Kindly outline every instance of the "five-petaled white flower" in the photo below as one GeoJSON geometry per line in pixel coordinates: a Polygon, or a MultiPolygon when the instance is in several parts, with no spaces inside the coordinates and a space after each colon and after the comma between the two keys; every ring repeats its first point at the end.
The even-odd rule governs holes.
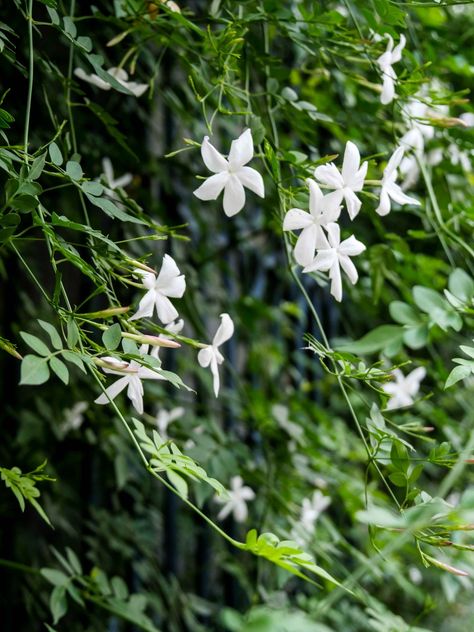
{"type": "Polygon", "coordinates": [[[382,389],[391,396],[386,407],[387,410],[396,409],[412,405],[417,394],[420,388],[420,384],[426,375],[426,371],[424,367],[418,367],[411,372],[406,376],[398,369],[391,371],[395,381],[383,384],[382,389]]]}
{"type": "Polygon", "coordinates": [[[301,524],[305,531],[310,533],[313,532],[317,520],[324,510],[330,505],[331,501],[330,497],[323,494],[320,490],[316,490],[313,494],[312,499],[304,498],[302,502],[301,516],[300,520],[301,524]]]}
{"type": "Polygon", "coordinates": [[[138,311],[128,320],[135,320],[141,318],[151,317],[156,306],[158,318],[166,325],[174,320],[178,317],[178,313],[168,297],[175,298],[182,298],[186,287],[185,276],[181,274],[176,263],[172,257],[168,255],[164,255],[162,265],[158,276],[152,273],[144,271],[140,269],[136,269],[134,273],[142,277],[144,287],[148,290],[140,301],[138,311]]]}
{"type": "Polygon", "coordinates": [[[326,226],[329,222],[336,222],[340,214],[340,206],[333,206],[328,209],[325,201],[325,197],[322,193],[317,183],[311,179],[307,179],[310,194],[309,199],[309,213],[297,208],[292,208],[286,213],[283,224],[283,231],[302,229],[295,246],[294,253],[295,259],[300,265],[305,266],[312,262],[316,249],[320,247],[324,242],[324,234],[322,226],[326,226]]]}
{"type": "Polygon", "coordinates": [[[183,407],[177,407],[170,410],[160,409],[156,415],[156,424],[158,432],[163,440],[166,441],[168,438],[167,430],[169,425],[178,418],[182,417],[185,411],[183,407]]]}
{"type": "Polygon", "coordinates": [[[385,105],[390,103],[394,99],[395,93],[395,83],[397,76],[393,68],[393,65],[401,60],[402,51],[406,43],[406,37],[402,34],[399,42],[394,48],[394,43],[393,39],[389,34],[385,34],[388,39],[386,51],[377,59],[377,63],[382,73],[383,82],[381,96],[381,103],[385,105]]]}
{"type": "Polygon", "coordinates": [[[397,169],[398,169],[404,154],[404,147],[398,147],[391,157],[386,166],[383,173],[382,186],[379,205],[375,211],[382,216],[387,215],[391,209],[391,199],[401,205],[405,204],[420,205],[420,202],[414,198],[410,197],[404,193],[399,185],[395,183],[397,176],[397,169]]]}
{"type": "Polygon", "coordinates": [[[353,235],[341,242],[340,239],[340,226],[334,222],[327,225],[328,236],[323,247],[319,249],[313,262],[304,268],[302,272],[323,271],[329,271],[329,277],[331,280],[331,293],[337,301],[341,301],[342,297],[342,281],[340,268],[342,267],[352,284],[355,284],[358,278],[358,274],[356,269],[350,258],[351,257],[361,254],[366,248],[364,244],[356,239],[353,235]]]}
{"type": "MultiPolygon", "coordinates": [[[[139,414],[143,414],[143,397],[144,391],[142,383],[144,379],[163,380],[165,379],[161,374],[150,368],[143,366],[135,360],[128,362],[112,357],[104,357],[100,359],[110,366],[103,366],[102,369],[107,374],[119,375],[121,377],[106,389],[95,401],[96,404],[104,405],[114,399],[127,387],[127,396],[131,401],[134,408],[139,414]]],[[[148,345],[142,345],[139,350],[140,355],[146,355],[148,351],[148,345]]]]}
{"type": "Polygon", "coordinates": [[[218,347],[231,338],[234,332],[234,324],[231,318],[226,312],[220,315],[221,321],[211,344],[201,349],[198,354],[198,361],[201,367],[209,367],[213,376],[213,386],[216,398],[219,392],[220,384],[218,366],[223,363],[224,359],[218,348],[218,347]]]}
{"type": "Polygon", "coordinates": [[[264,198],[264,185],[262,177],[259,172],[252,168],[245,166],[253,157],[254,149],[251,131],[248,129],[232,142],[230,152],[227,159],[209,142],[209,137],[204,137],[201,148],[201,152],[203,160],[208,169],[215,174],[206,179],[204,183],[194,191],[194,195],[202,200],[215,200],[224,189],[223,207],[225,214],[230,217],[238,213],[243,207],[245,203],[245,187],[249,189],[261,197],[264,198]]]}
{"type": "Polygon", "coordinates": [[[216,497],[216,501],[224,505],[217,517],[220,521],[224,519],[232,512],[233,516],[236,521],[241,523],[245,521],[248,515],[247,502],[252,500],[256,497],[254,491],[249,487],[244,485],[241,476],[235,476],[231,478],[228,494],[230,498],[224,498],[216,497]]]}
{"type": "MultiPolygon", "coordinates": [[[[128,81],[128,74],[124,69],[117,67],[112,67],[106,72],[110,75],[120,84],[131,92],[134,96],[139,97],[149,88],[148,84],[143,84],[131,81],[128,81]]],[[[94,73],[88,74],[81,68],[75,68],[74,73],[78,78],[87,82],[101,89],[107,91],[114,87],[94,73]]]]}
{"type": "Polygon", "coordinates": [[[360,154],[356,145],[348,140],[345,149],[343,163],[341,173],[333,163],[322,165],[316,168],[314,172],[315,178],[321,183],[334,190],[325,196],[325,204],[327,208],[339,208],[344,198],[349,216],[353,220],[360,210],[361,202],[355,193],[362,190],[368,167],[367,161],[360,165],[360,154]]]}
{"type": "Polygon", "coordinates": [[[132,181],[133,177],[131,173],[126,173],[119,177],[115,178],[113,166],[111,161],[108,157],[104,157],[102,161],[103,172],[107,183],[106,193],[111,197],[116,197],[115,193],[115,189],[119,188],[123,188],[129,185],[132,181]]]}

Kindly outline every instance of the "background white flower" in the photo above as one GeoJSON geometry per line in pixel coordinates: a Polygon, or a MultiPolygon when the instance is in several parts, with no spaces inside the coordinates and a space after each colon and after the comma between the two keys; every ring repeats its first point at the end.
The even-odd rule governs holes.
{"type": "Polygon", "coordinates": [[[83,414],[87,409],[89,405],[88,402],[83,401],[79,401],[74,404],[70,409],[68,408],[64,410],[64,420],[60,427],[60,428],[63,433],[67,433],[71,430],[76,430],[80,428],[84,420],[84,416],[83,414]]]}
{"type": "Polygon", "coordinates": [[[185,276],[181,274],[176,263],[172,257],[168,255],[164,255],[161,268],[158,276],[152,273],[146,272],[140,269],[136,269],[134,273],[142,278],[144,287],[148,290],[140,301],[138,311],[128,320],[135,320],[141,318],[152,317],[155,307],[159,319],[166,325],[176,319],[179,314],[171,302],[168,297],[175,298],[182,298],[186,287],[185,276]]]}
{"type": "Polygon", "coordinates": [[[387,215],[391,209],[391,199],[401,205],[405,204],[420,205],[419,201],[406,195],[398,184],[396,184],[397,170],[400,164],[404,154],[404,147],[398,147],[391,157],[386,166],[383,173],[382,186],[379,205],[375,211],[382,216],[387,215]]]}
{"type": "Polygon", "coordinates": [[[412,405],[415,397],[419,391],[421,382],[426,375],[426,371],[424,367],[418,367],[411,372],[405,377],[399,368],[392,371],[394,381],[383,384],[382,389],[391,396],[386,407],[387,410],[396,409],[412,405]]]}
{"type": "Polygon", "coordinates": [[[106,191],[110,197],[116,197],[116,194],[114,193],[115,189],[120,188],[124,188],[132,182],[133,176],[131,173],[126,173],[119,177],[115,179],[113,166],[111,161],[108,157],[104,157],[102,160],[103,171],[107,185],[106,191]]]}
{"type": "Polygon", "coordinates": [[[234,519],[240,523],[246,521],[248,514],[247,501],[252,501],[255,497],[255,492],[249,487],[244,485],[241,476],[235,476],[231,478],[228,494],[230,498],[227,499],[216,496],[215,500],[219,503],[224,504],[217,517],[220,521],[224,519],[232,512],[234,519]]]}
{"type": "Polygon", "coordinates": [[[323,248],[319,249],[313,262],[304,268],[302,272],[310,272],[318,270],[323,271],[329,271],[329,277],[331,280],[331,293],[337,301],[341,301],[342,297],[342,283],[340,267],[342,267],[352,284],[356,283],[358,278],[358,274],[356,269],[350,258],[351,257],[361,254],[366,248],[364,244],[356,239],[353,235],[341,242],[340,239],[340,228],[338,224],[334,223],[327,224],[328,237],[323,248]]]}
{"type": "Polygon", "coordinates": [[[166,441],[168,438],[167,430],[169,425],[174,421],[182,417],[185,411],[183,407],[177,407],[170,410],[161,409],[157,412],[155,420],[158,432],[163,440],[166,441]]]}
{"type": "Polygon", "coordinates": [[[383,81],[381,97],[381,103],[385,105],[389,103],[394,99],[395,93],[395,81],[397,76],[393,68],[393,65],[401,60],[401,54],[406,42],[406,37],[402,34],[398,45],[394,47],[394,42],[392,37],[386,33],[385,35],[388,39],[386,51],[377,59],[377,63],[383,75],[383,81]]]}
{"type": "Polygon", "coordinates": [[[213,376],[213,385],[215,396],[218,396],[220,385],[218,366],[223,363],[224,359],[218,348],[218,347],[231,338],[234,332],[234,324],[231,318],[227,313],[220,314],[221,322],[218,328],[211,344],[201,349],[198,354],[198,361],[201,367],[209,367],[213,376]]]}
{"type": "MultiPolygon", "coordinates": [[[[131,401],[134,408],[139,414],[143,414],[143,397],[144,393],[143,386],[141,381],[145,379],[162,380],[166,379],[162,375],[152,369],[143,366],[135,360],[128,362],[112,357],[103,357],[102,360],[108,363],[112,367],[101,367],[104,373],[122,376],[106,389],[95,401],[96,404],[104,405],[114,399],[127,387],[127,396],[131,401]]],[[[142,345],[139,351],[140,355],[146,355],[148,351],[148,345],[142,345]]]]}
{"type": "MultiPolygon", "coordinates": [[[[148,84],[143,84],[131,81],[128,81],[128,74],[124,69],[116,67],[111,67],[107,72],[119,83],[130,91],[134,96],[138,97],[144,94],[144,92],[149,88],[148,84]]],[[[78,78],[96,86],[101,89],[107,91],[113,87],[96,74],[94,73],[88,74],[81,68],[75,68],[74,73],[78,78]]]]}
{"type": "Polygon", "coordinates": [[[239,212],[245,204],[245,187],[249,189],[261,197],[264,198],[264,185],[262,177],[259,172],[252,168],[245,166],[253,157],[254,150],[251,130],[247,129],[240,137],[232,142],[230,152],[227,160],[209,141],[209,137],[204,137],[201,148],[201,152],[203,160],[208,169],[215,174],[206,179],[204,183],[194,191],[194,195],[202,200],[215,200],[224,189],[223,209],[229,218],[239,212]]]}
{"type": "Polygon", "coordinates": [[[301,516],[300,521],[304,529],[308,532],[313,532],[317,520],[324,510],[330,505],[331,501],[330,497],[323,494],[320,490],[316,490],[313,494],[312,499],[304,498],[302,502],[301,516]]]}
{"type": "Polygon", "coordinates": [[[340,206],[333,206],[328,209],[325,201],[325,197],[318,185],[314,180],[308,178],[307,182],[309,189],[309,213],[298,208],[292,208],[286,213],[283,224],[283,231],[296,230],[303,230],[299,236],[294,249],[294,255],[295,259],[300,265],[305,266],[312,262],[317,248],[324,244],[324,234],[322,226],[326,226],[329,222],[336,222],[340,214],[340,206]]]}
{"type": "Polygon", "coordinates": [[[325,203],[329,209],[339,208],[344,198],[346,204],[348,213],[351,219],[355,218],[359,211],[362,203],[354,193],[362,190],[368,167],[367,161],[360,166],[360,154],[356,145],[348,140],[345,149],[341,173],[333,163],[319,166],[314,171],[315,178],[321,183],[334,190],[325,196],[325,203]]]}

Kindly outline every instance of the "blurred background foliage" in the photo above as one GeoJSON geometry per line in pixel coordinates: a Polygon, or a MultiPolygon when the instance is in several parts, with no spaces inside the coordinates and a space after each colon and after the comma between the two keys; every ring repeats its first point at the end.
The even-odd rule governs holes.
{"type": "MultiPolygon", "coordinates": [[[[14,0],[3,4],[0,26],[1,77],[0,220],[0,381],[2,408],[0,527],[2,590],[0,598],[2,630],[130,630],[264,632],[354,632],[453,631],[468,628],[473,619],[470,577],[451,574],[444,563],[471,575],[474,570],[470,524],[474,507],[470,459],[474,448],[472,376],[443,389],[461,345],[471,345],[473,317],[473,177],[470,165],[474,131],[457,117],[474,110],[468,98],[474,71],[472,3],[371,1],[189,0],[178,4],[137,0],[78,2],[14,0]],[[143,422],[152,429],[157,411],[183,407],[185,413],[168,427],[168,436],[225,486],[238,473],[256,493],[247,525],[287,540],[299,527],[302,501],[318,489],[331,500],[312,532],[303,532],[304,549],[353,593],[323,581],[316,587],[259,558],[231,547],[146,471],[113,408],[93,405],[98,389],[90,376],[71,366],[67,386],[54,376],[41,387],[18,386],[21,365],[15,353],[28,354],[20,330],[45,338],[38,318],[67,333],[62,283],[75,313],[90,313],[138,301],[126,255],[155,267],[168,251],[186,275],[187,291],[179,306],[187,337],[208,342],[221,312],[233,315],[237,333],[228,344],[221,397],[214,400],[210,375],[198,366],[193,347],[160,351],[164,367],[177,373],[196,393],[161,383],[147,384],[143,422]],[[383,219],[375,214],[376,196],[365,192],[356,235],[369,247],[358,263],[360,283],[344,289],[344,302],[336,306],[322,277],[300,279],[335,351],[321,351],[321,334],[288,263],[281,227],[283,210],[306,203],[305,181],[316,164],[341,153],[346,140],[354,141],[369,164],[369,178],[375,181],[409,123],[402,109],[415,94],[427,103],[430,135],[411,189],[423,201],[421,207],[399,208],[383,219]],[[218,202],[202,203],[191,194],[204,171],[198,146],[207,133],[221,152],[247,127],[251,127],[259,158],[252,164],[265,175],[266,199],[250,198],[244,211],[229,221],[218,202]],[[428,369],[416,406],[380,415],[387,399],[376,380],[395,364],[428,369]],[[118,212],[91,204],[78,177],[67,172],[51,146],[52,141],[65,161],[79,163],[86,178],[104,180],[103,158],[110,158],[116,178],[130,172],[131,183],[113,193],[118,212]],[[386,107],[380,105],[380,80],[375,61],[386,48],[385,32],[409,40],[398,68],[398,99],[386,107]],[[29,73],[28,15],[32,6],[34,74],[27,165],[49,146],[46,167],[36,185],[24,190],[23,144],[29,73]],[[133,80],[150,86],[140,99],[115,89],[101,90],[75,76],[75,67],[89,73],[117,66],[125,68],[133,80]],[[429,518],[404,518],[404,510],[439,496],[452,504],[436,506],[429,518]],[[430,520],[444,510],[448,516],[444,528],[430,530],[430,520]],[[339,367],[348,399],[326,367],[339,367]],[[119,246],[119,251],[90,232],[90,226],[119,246]],[[430,289],[433,293],[416,298],[414,285],[430,289]],[[443,298],[448,286],[458,303],[443,298]]],[[[215,521],[218,510],[211,487],[195,486],[194,502],[215,521]]],[[[99,330],[77,321],[96,354],[103,348],[99,330]]],[[[245,540],[245,528],[227,518],[222,528],[233,537],[245,540]]],[[[126,317],[93,319],[108,326],[126,317]]]]}

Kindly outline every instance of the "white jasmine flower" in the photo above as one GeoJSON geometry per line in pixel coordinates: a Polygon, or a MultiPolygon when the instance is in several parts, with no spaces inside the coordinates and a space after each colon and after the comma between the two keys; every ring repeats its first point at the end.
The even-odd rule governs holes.
{"type": "Polygon", "coordinates": [[[253,157],[254,150],[251,130],[247,129],[240,137],[232,142],[230,152],[227,159],[209,142],[209,137],[204,137],[201,148],[201,152],[203,160],[208,169],[215,174],[206,179],[204,183],[194,191],[194,195],[202,200],[215,200],[224,189],[223,207],[225,214],[230,217],[238,213],[243,207],[245,203],[245,187],[249,189],[261,197],[264,198],[264,185],[262,177],[259,172],[252,168],[245,166],[253,157]]]}
{"type": "Polygon", "coordinates": [[[172,257],[168,255],[164,255],[162,265],[158,276],[140,269],[135,269],[135,274],[142,277],[144,287],[148,290],[140,301],[138,310],[129,320],[152,317],[155,307],[159,319],[166,325],[172,322],[178,317],[178,313],[168,297],[175,298],[182,298],[186,287],[185,276],[181,274],[176,263],[172,257]]]}
{"type": "MultiPolygon", "coordinates": [[[[104,391],[95,401],[96,404],[104,405],[114,399],[127,387],[127,396],[131,401],[134,408],[139,414],[143,414],[143,396],[144,392],[142,380],[146,379],[161,380],[166,379],[155,370],[143,366],[135,360],[128,362],[112,357],[105,357],[100,358],[107,363],[110,367],[102,367],[103,372],[110,374],[122,376],[104,391]]],[[[139,351],[140,355],[146,355],[148,351],[148,345],[142,345],[139,351]]]]}
{"type": "Polygon", "coordinates": [[[423,576],[421,572],[417,567],[413,566],[411,566],[408,571],[409,578],[411,582],[417,585],[421,584],[423,579],[423,576]]]}
{"type": "Polygon", "coordinates": [[[323,494],[320,490],[316,490],[313,494],[312,499],[304,498],[302,502],[302,506],[300,522],[305,531],[310,533],[314,531],[316,521],[326,508],[330,505],[331,501],[330,497],[323,494]]]}
{"type": "Polygon", "coordinates": [[[419,201],[406,195],[397,183],[396,185],[397,171],[404,154],[404,147],[399,147],[392,155],[385,168],[383,174],[379,205],[375,211],[382,216],[387,215],[391,209],[391,199],[401,205],[405,204],[420,205],[419,201]]]}
{"type": "Polygon", "coordinates": [[[231,338],[234,332],[234,324],[231,318],[227,313],[220,314],[221,322],[218,328],[211,344],[201,349],[198,354],[198,361],[201,367],[209,367],[213,376],[213,385],[216,398],[219,392],[220,384],[218,366],[223,363],[224,359],[218,348],[218,347],[231,338]]]}
{"type": "Polygon", "coordinates": [[[183,407],[177,407],[170,410],[160,409],[156,415],[156,423],[158,432],[163,440],[165,441],[168,439],[167,430],[169,425],[178,418],[182,417],[185,411],[183,407]]]}
{"type": "Polygon", "coordinates": [[[401,54],[406,42],[406,37],[402,34],[398,45],[394,47],[394,43],[393,39],[389,34],[385,34],[388,40],[386,51],[377,59],[377,63],[383,75],[383,81],[381,97],[381,103],[385,105],[389,103],[394,99],[395,93],[395,81],[397,76],[393,68],[393,65],[401,60],[401,54]]]}
{"type": "Polygon", "coordinates": [[[329,277],[331,280],[331,293],[337,301],[341,301],[342,297],[342,291],[341,266],[353,285],[358,279],[358,274],[356,269],[350,258],[351,257],[361,254],[366,248],[364,244],[356,239],[353,235],[341,242],[340,239],[340,226],[334,222],[327,225],[328,236],[323,247],[319,249],[313,262],[304,268],[302,272],[310,272],[318,270],[323,271],[329,271],[329,277]]]}
{"type": "Polygon", "coordinates": [[[316,182],[309,178],[307,182],[310,194],[309,201],[309,213],[297,208],[292,208],[286,213],[283,224],[283,231],[294,230],[302,230],[296,243],[294,251],[295,260],[302,266],[308,265],[313,259],[315,254],[315,250],[323,244],[324,234],[322,226],[326,226],[329,222],[336,222],[340,214],[340,206],[334,206],[328,209],[325,202],[325,198],[316,182]]]}
{"type": "Polygon", "coordinates": [[[448,152],[451,164],[455,166],[458,165],[467,173],[471,172],[472,167],[468,152],[460,150],[458,146],[454,143],[451,143],[448,147],[448,152]]]}
{"type": "Polygon", "coordinates": [[[114,171],[111,160],[107,157],[104,157],[102,160],[103,171],[107,185],[106,191],[111,197],[115,197],[114,191],[118,188],[123,188],[129,185],[132,181],[133,177],[131,173],[126,173],[116,179],[114,175],[114,171]]]}
{"type": "Polygon", "coordinates": [[[220,521],[224,519],[232,512],[235,521],[241,523],[245,521],[248,515],[247,502],[252,500],[256,497],[254,492],[250,487],[243,485],[243,479],[239,476],[232,477],[230,482],[229,499],[227,499],[216,497],[216,501],[224,505],[217,517],[220,521]]]}
{"type": "Polygon", "coordinates": [[[463,112],[459,117],[467,127],[474,127],[474,113],[470,112],[463,112]]]}
{"type": "Polygon", "coordinates": [[[418,367],[406,376],[398,369],[391,371],[395,381],[381,385],[383,390],[391,396],[385,409],[389,410],[396,409],[412,405],[415,397],[419,391],[421,382],[426,375],[426,371],[424,367],[418,367]]]}
{"type": "Polygon", "coordinates": [[[360,154],[356,145],[348,140],[345,149],[343,163],[341,173],[333,163],[317,167],[314,172],[315,178],[321,183],[335,190],[325,196],[325,204],[329,209],[339,208],[344,198],[347,208],[350,218],[354,219],[361,207],[361,202],[354,193],[362,190],[368,167],[367,161],[360,166],[360,154]]]}
{"type": "Polygon", "coordinates": [[[83,401],[76,402],[69,410],[68,408],[64,410],[64,420],[61,426],[61,430],[65,433],[69,432],[71,430],[76,430],[80,428],[84,420],[84,416],[83,414],[87,409],[89,405],[87,402],[83,401]]]}
{"type": "Polygon", "coordinates": [[[299,443],[304,443],[304,429],[300,426],[289,419],[289,412],[287,407],[283,405],[279,404],[272,405],[272,413],[280,427],[286,431],[289,435],[299,443]]]}
{"type": "MultiPolygon", "coordinates": [[[[131,92],[135,96],[140,98],[148,88],[148,84],[143,84],[131,81],[128,81],[128,74],[123,68],[113,67],[106,71],[119,83],[131,92]]],[[[96,86],[101,89],[106,91],[110,90],[112,86],[94,73],[88,74],[81,68],[75,68],[74,73],[78,78],[96,86]]]]}

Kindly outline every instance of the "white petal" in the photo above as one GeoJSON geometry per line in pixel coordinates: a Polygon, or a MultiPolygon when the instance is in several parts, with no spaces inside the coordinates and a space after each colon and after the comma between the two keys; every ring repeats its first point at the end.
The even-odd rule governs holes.
{"type": "Polygon", "coordinates": [[[136,411],[140,414],[143,414],[144,409],[143,406],[143,387],[139,378],[130,381],[127,391],[127,395],[136,411]]]}
{"type": "Polygon", "coordinates": [[[218,365],[215,356],[211,359],[210,368],[211,372],[213,376],[213,388],[216,399],[218,396],[219,391],[220,387],[220,380],[219,376],[218,365]]]}
{"type": "Polygon", "coordinates": [[[112,164],[111,160],[107,157],[104,157],[102,160],[103,173],[104,173],[107,183],[114,188],[112,185],[114,182],[114,173],[112,164]]]}
{"type": "Polygon", "coordinates": [[[339,253],[352,257],[360,254],[366,250],[366,246],[355,238],[353,234],[350,237],[346,239],[340,244],[339,249],[339,253]]]}
{"type": "Polygon", "coordinates": [[[243,207],[245,203],[245,189],[236,175],[231,175],[225,185],[224,190],[223,208],[226,216],[230,217],[238,213],[243,207]]]}
{"type": "Polygon", "coordinates": [[[248,516],[248,511],[246,503],[243,501],[239,501],[241,502],[236,503],[234,509],[233,515],[235,520],[240,523],[245,522],[248,516]]]}
{"type": "Polygon", "coordinates": [[[221,346],[225,342],[231,338],[234,332],[234,324],[231,317],[226,313],[220,314],[221,322],[219,326],[213,339],[213,346],[216,347],[221,346]]]}
{"type": "Polygon", "coordinates": [[[119,83],[124,84],[127,82],[128,78],[128,73],[123,68],[117,67],[111,67],[107,72],[119,82],[119,83]]]}
{"type": "Polygon", "coordinates": [[[229,166],[227,161],[221,153],[217,151],[213,145],[209,142],[209,138],[207,135],[203,140],[201,147],[201,154],[204,162],[206,166],[211,172],[216,173],[227,171],[229,166]]]}
{"type": "Polygon", "coordinates": [[[401,59],[401,54],[406,44],[406,40],[405,36],[401,33],[399,44],[393,49],[392,54],[392,64],[395,63],[399,62],[401,59]]]}
{"type": "Polygon", "coordinates": [[[361,167],[355,175],[350,184],[350,188],[355,192],[361,191],[363,187],[368,168],[368,161],[362,163],[361,167]]]}
{"type": "Polygon", "coordinates": [[[395,95],[394,80],[389,74],[385,73],[383,77],[383,82],[381,96],[381,104],[386,105],[393,101],[395,95]]]}
{"type": "Polygon", "coordinates": [[[322,231],[321,228],[312,223],[311,225],[303,229],[296,243],[294,250],[294,257],[298,264],[302,266],[307,266],[313,261],[315,252],[318,231],[322,231]]]}
{"type": "Polygon", "coordinates": [[[156,297],[156,291],[152,288],[144,295],[140,301],[139,306],[137,312],[128,320],[136,320],[142,318],[150,318],[153,314],[156,297]]]}
{"type": "Polygon", "coordinates": [[[177,278],[179,279],[180,271],[174,259],[170,255],[166,254],[163,257],[161,268],[155,284],[156,289],[158,289],[163,292],[165,288],[177,278]]]}
{"type": "Polygon", "coordinates": [[[243,186],[247,188],[262,198],[265,196],[264,185],[263,179],[260,173],[253,168],[244,166],[235,174],[239,179],[243,186]]]}
{"type": "Polygon", "coordinates": [[[389,213],[391,209],[391,205],[390,198],[387,191],[386,187],[382,187],[381,191],[380,196],[379,206],[376,208],[376,212],[381,216],[385,216],[389,213]]]}
{"type": "Polygon", "coordinates": [[[134,96],[139,97],[143,95],[149,87],[149,85],[147,84],[138,83],[134,82],[129,82],[124,84],[133,94],[134,96]]]}
{"type": "Polygon", "coordinates": [[[352,284],[356,283],[358,279],[358,274],[357,270],[355,266],[349,257],[349,256],[341,254],[343,255],[339,255],[339,261],[340,265],[348,277],[352,284]]]}
{"type": "Polygon", "coordinates": [[[235,170],[249,162],[253,157],[254,150],[252,134],[250,129],[248,129],[240,135],[238,139],[232,141],[231,147],[228,158],[230,166],[235,170]]]}
{"type": "Polygon", "coordinates": [[[229,501],[221,510],[218,514],[217,517],[218,520],[222,520],[226,518],[231,512],[235,504],[231,501],[229,501]]]}
{"type": "Polygon", "coordinates": [[[328,223],[325,227],[328,233],[328,237],[329,243],[332,248],[337,248],[340,243],[340,228],[338,224],[333,222],[334,223],[328,223]]]}
{"type": "Polygon", "coordinates": [[[118,178],[113,182],[114,186],[113,188],[124,188],[130,184],[132,182],[133,178],[132,174],[128,173],[124,174],[118,178]]]}
{"type": "Polygon", "coordinates": [[[97,87],[106,91],[111,89],[111,86],[105,81],[101,79],[98,75],[94,74],[89,75],[81,68],[75,68],[74,73],[78,78],[96,86],[97,87]]]}
{"type": "Polygon", "coordinates": [[[417,394],[419,390],[420,386],[420,382],[424,379],[426,375],[426,371],[424,367],[418,367],[406,376],[405,381],[405,386],[407,393],[413,396],[417,394]]]}
{"type": "Polygon", "coordinates": [[[384,178],[390,176],[399,166],[404,154],[404,147],[398,147],[389,160],[384,170],[384,178]]]}
{"type": "Polygon", "coordinates": [[[324,200],[324,207],[331,216],[335,216],[339,217],[341,209],[341,205],[344,195],[343,188],[337,189],[325,195],[324,200]]]}
{"type": "Polygon", "coordinates": [[[201,367],[205,368],[208,367],[214,355],[214,351],[211,345],[210,345],[201,349],[198,354],[198,361],[201,367]]]}
{"type": "Polygon", "coordinates": [[[175,320],[179,316],[178,312],[169,299],[158,291],[156,294],[155,303],[158,317],[161,321],[165,325],[175,320]]]}
{"type": "Polygon", "coordinates": [[[342,176],[345,184],[348,185],[352,179],[359,169],[360,163],[360,153],[356,145],[352,141],[347,141],[345,149],[342,170],[342,176]]]}
{"type": "Polygon", "coordinates": [[[351,220],[355,218],[359,212],[362,203],[352,190],[348,188],[344,188],[344,197],[346,204],[348,213],[351,220]]]}
{"type": "Polygon", "coordinates": [[[95,401],[96,405],[97,404],[103,405],[108,403],[112,400],[116,398],[118,394],[126,388],[130,380],[130,376],[124,376],[116,381],[107,388],[95,401]]]}
{"type": "Polygon", "coordinates": [[[339,303],[342,299],[342,282],[339,264],[336,260],[331,268],[329,274],[331,281],[331,285],[330,292],[339,303]]]}
{"type": "Polygon", "coordinates": [[[332,188],[337,189],[344,187],[344,182],[342,176],[335,165],[332,163],[319,166],[315,169],[314,174],[315,178],[320,182],[332,188]]]}
{"type": "Polygon", "coordinates": [[[405,194],[400,187],[400,186],[392,182],[387,188],[387,192],[394,201],[401,205],[407,204],[416,205],[420,205],[419,201],[405,194]]]}
{"type": "Polygon", "coordinates": [[[156,275],[150,272],[138,268],[133,271],[134,276],[139,277],[143,284],[146,289],[151,289],[155,287],[156,279],[156,275]]]}
{"type": "Polygon", "coordinates": [[[321,271],[325,271],[329,270],[337,259],[337,255],[333,249],[328,250],[322,250],[318,251],[316,256],[312,263],[307,266],[303,269],[303,272],[321,271]]]}
{"type": "Polygon", "coordinates": [[[194,195],[201,200],[213,200],[217,198],[225,187],[230,177],[227,171],[223,171],[207,178],[194,192],[194,195]]]}
{"type": "Polygon", "coordinates": [[[313,224],[313,217],[308,213],[300,209],[294,208],[288,211],[284,217],[283,226],[283,231],[294,230],[299,230],[307,227],[313,224]]]}
{"type": "Polygon", "coordinates": [[[310,212],[315,218],[320,216],[323,211],[324,207],[323,202],[324,197],[322,192],[318,184],[312,179],[308,178],[306,182],[309,188],[309,206],[310,212]]]}

